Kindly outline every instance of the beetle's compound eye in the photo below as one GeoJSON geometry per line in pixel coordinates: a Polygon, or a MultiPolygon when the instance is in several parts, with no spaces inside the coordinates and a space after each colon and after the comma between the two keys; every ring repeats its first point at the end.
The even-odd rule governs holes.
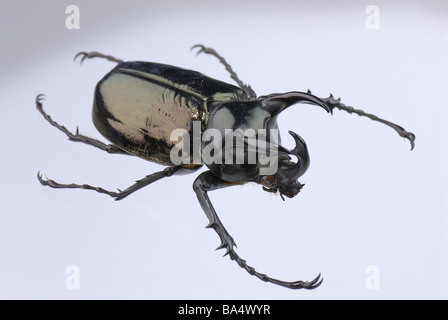
{"type": "Polygon", "coordinates": [[[274,175],[266,175],[261,178],[260,183],[261,184],[266,187],[271,187],[274,182],[275,184],[275,179],[274,175]]]}
{"type": "Polygon", "coordinates": [[[260,184],[261,184],[264,191],[272,193],[277,193],[278,190],[277,185],[276,179],[274,175],[265,175],[267,176],[263,176],[260,180],[260,184]]]}

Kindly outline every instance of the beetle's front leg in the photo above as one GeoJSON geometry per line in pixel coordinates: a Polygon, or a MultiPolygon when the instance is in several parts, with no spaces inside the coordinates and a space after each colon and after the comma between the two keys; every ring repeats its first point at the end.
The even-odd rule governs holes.
{"type": "Polygon", "coordinates": [[[217,233],[221,240],[221,245],[216,249],[226,249],[226,256],[231,251],[236,244],[221,222],[217,214],[214,209],[208,196],[207,192],[233,185],[229,183],[226,183],[212,174],[209,170],[207,172],[200,174],[195,181],[193,185],[193,188],[196,193],[201,206],[207,216],[209,223],[206,227],[209,228],[213,228],[217,233]]]}
{"type": "Polygon", "coordinates": [[[38,110],[51,125],[57,128],[61,131],[66,134],[70,141],[81,142],[95,147],[105,151],[109,153],[122,154],[129,154],[112,144],[106,144],[96,139],[92,138],[79,134],[77,127],[76,133],[74,134],[68,130],[65,126],[59,124],[52,119],[43,109],[42,100],[44,100],[44,94],[38,94],[35,101],[38,110]]]}
{"type": "MultiPolygon", "coordinates": [[[[341,98],[335,99],[331,93],[328,98],[320,98],[320,100],[324,102],[332,111],[336,108],[347,112],[351,115],[353,113],[363,117],[366,117],[374,121],[380,122],[390,127],[396,131],[401,137],[408,139],[411,145],[411,150],[413,150],[415,146],[415,142],[416,136],[411,132],[406,131],[403,127],[389,121],[381,118],[373,114],[371,114],[359,109],[355,109],[354,107],[348,106],[341,102],[341,98]]],[[[311,90],[308,90],[308,93],[311,94],[311,90]]]]}
{"type": "Polygon", "coordinates": [[[75,55],[74,59],[76,62],[76,60],[80,55],[81,57],[80,63],[82,63],[85,59],[98,58],[102,58],[112,62],[118,63],[118,64],[123,62],[123,60],[119,59],[116,58],[110,55],[106,55],[98,52],[93,51],[91,52],[79,52],[79,53],[75,55]]]}
{"type": "Polygon", "coordinates": [[[193,185],[193,188],[203,209],[209,220],[208,228],[213,228],[221,239],[221,245],[216,249],[226,249],[226,254],[230,256],[231,260],[235,260],[241,268],[245,269],[249,274],[254,276],[263,281],[268,282],[292,289],[313,289],[318,287],[323,282],[320,273],[313,281],[300,281],[288,282],[275,279],[258,272],[252,267],[246,264],[246,261],[240,258],[234,249],[236,245],[233,239],[224,227],[219,218],[206,192],[234,185],[233,183],[226,182],[218,178],[211,171],[206,171],[198,176],[193,185]]]}

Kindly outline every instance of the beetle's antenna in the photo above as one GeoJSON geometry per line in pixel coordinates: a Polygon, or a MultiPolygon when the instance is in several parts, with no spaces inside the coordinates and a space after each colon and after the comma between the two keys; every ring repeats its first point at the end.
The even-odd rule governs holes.
{"type": "Polygon", "coordinates": [[[203,46],[205,45],[198,44],[193,46],[190,50],[192,50],[196,48],[200,48],[198,52],[197,51],[196,56],[203,52],[204,53],[212,55],[218,59],[224,66],[226,70],[230,73],[230,77],[237,83],[240,88],[244,90],[251,100],[252,99],[256,99],[257,97],[256,93],[254,91],[250,86],[243,83],[239,78],[232,68],[223,57],[218,54],[214,49],[203,46]]]}
{"type": "MultiPolygon", "coordinates": [[[[346,105],[340,102],[341,98],[335,99],[331,93],[328,98],[320,98],[326,105],[332,109],[336,108],[340,110],[343,110],[351,114],[353,113],[362,116],[366,117],[374,121],[380,122],[392,128],[402,137],[408,139],[411,144],[411,150],[413,150],[415,146],[415,140],[416,138],[414,134],[405,130],[404,128],[396,124],[381,118],[373,114],[371,114],[359,109],[356,109],[350,106],[346,106],[346,105]]],[[[307,92],[311,94],[310,90],[307,92]]]]}

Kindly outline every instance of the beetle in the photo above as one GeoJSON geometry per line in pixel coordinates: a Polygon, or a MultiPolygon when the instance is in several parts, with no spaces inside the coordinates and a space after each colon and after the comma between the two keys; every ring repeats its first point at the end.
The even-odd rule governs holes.
{"type": "MultiPolygon", "coordinates": [[[[278,132],[277,116],[291,105],[299,103],[315,105],[330,113],[337,109],[363,116],[385,124],[410,141],[412,151],[415,141],[415,135],[398,125],[342,103],[331,95],[327,98],[319,98],[311,93],[298,91],[257,96],[252,88],[241,81],[226,60],[212,49],[199,44],[191,48],[198,49],[197,54],[204,53],[215,57],[221,62],[238,86],[219,81],[197,72],[159,63],[132,61],[128,62],[97,52],[79,52],[74,59],[80,57],[82,62],[87,59],[102,58],[118,64],[97,83],[95,90],[92,115],[94,126],[110,144],[80,134],[77,127],[75,134],[53,120],[43,109],[43,93],[36,97],[36,107],[48,122],[67,135],[69,140],[87,144],[110,153],[131,155],[166,166],[164,170],[149,175],[122,191],[115,192],[85,184],[63,184],[44,177],[38,172],[37,177],[42,185],[54,188],[74,188],[91,190],[108,195],[118,201],[152,183],[169,176],[195,172],[205,164],[209,169],[198,175],[193,184],[193,189],[209,221],[207,227],[215,230],[221,241],[219,249],[225,249],[227,255],[250,274],[264,281],[293,289],[313,289],[319,286],[323,279],[320,274],[314,280],[288,282],[272,278],[251,268],[235,251],[235,242],[220,220],[208,196],[208,192],[222,188],[251,182],[261,185],[264,191],[278,194],[282,197],[294,198],[304,186],[298,180],[309,168],[310,158],[305,141],[296,133],[289,131],[295,142],[295,147],[290,150],[282,146],[278,132]],[[195,134],[195,129],[202,134],[209,131],[220,134],[208,139],[199,138],[199,142],[180,139],[172,141],[173,130],[181,130],[187,137],[195,134]],[[225,150],[235,151],[244,158],[242,162],[225,161],[225,150]],[[262,163],[261,150],[267,151],[268,147],[274,169],[269,172],[266,163],[262,163]],[[178,156],[182,148],[193,149],[193,153],[186,153],[181,162],[173,160],[173,154],[178,156]],[[207,149],[216,161],[205,161],[200,153],[207,149]],[[247,158],[254,153],[255,157],[250,163],[247,158]],[[231,139],[227,140],[228,132],[232,133],[231,139]],[[235,146],[234,140],[241,142],[235,146]]],[[[236,160],[234,153],[229,159],[236,160]]]]}

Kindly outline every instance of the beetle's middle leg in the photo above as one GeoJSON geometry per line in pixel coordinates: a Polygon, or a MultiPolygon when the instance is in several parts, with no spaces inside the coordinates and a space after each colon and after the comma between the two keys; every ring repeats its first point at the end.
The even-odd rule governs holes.
{"type": "Polygon", "coordinates": [[[218,54],[214,49],[206,47],[200,44],[196,44],[198,45],[194,45],[191,49],[192,50],[196,48],[200,48],[198,52],[195,54],[197,55],[203,52],[207,54],[213,55],[215,57],[223,64],[226,70],[230,73],[230,77],[237,83],[239,87],[245,91],[248,96],[252,99],[256,99],[257,97],[256,93],[254,91],[250,86],[243,83],[239,78],[232,68],[223,57],[218,54]]]}
{"type": "Polygon", "coordinates": [[[106,144],[96,139],[92,138],[79,134],[77,127],[76,133],[74,134],[68,130],[65,126],[59,124],[52,119],[43,109],[42,101],[44,96],[43,94],[39,94],[36,98],[36,106],[39,111],[50,124],[66,134],[70,141],[81,142],[95,147],[105,151],[109,153],[122,154],[129,154],[112,144],[106,144]]]}
{"type": "Polygon", "coordinates": [[[236,245],[233,239],[224,227],[219,218],[208,196],[207,192],[234,185],[236,184],[223,181],[209,171],[206,171],[198,176],[193,185],[193,187],[202,208],[207,216],[209,221],[208,228],[213,228],[221,239],[221,245],[216,249],[226,249],[226,255],[228,254],[231,260],[235,260],[241,268],[245,269],[249,274],[254,276],[263,281],[273,283],[285,287],[293,289],[313,289],[318,287],[322,283],[322,279],[319,274],[314,280],[308,281],[300,281],[288,282],[275,279],[258,272],[252,267],[246,264],[246,261],[239,257],[234,248],[236,245]]]}
{"type": "MultiPolygon", "coordinates": [[[[83,185],[73,183],[71,184],[62,184],[50,179],[44,179],[38,171],[37,177],[39,181],[42,185],[47,186],[54,188],[65,189],[77,189],[92,190],[101,193],[106,194],[112,197],[116,200],[120,200],[128,196],[138,190],[146,186],[163,178],[168,177],[180,172],[177,170],[182,169],[187,169],[182,166],[172,166],[164,169],[164,170],[156,172],[143,178],[143,179],[137,181],[132,185],[123,191],[119,190],[117,192],[105,190],[104,188],[100,187],[96,187],[86,184],[81,184],[83,185]]],[[[201,166],[198,166],[188,170],[192,172],[199,168],[201,166]]]]}

